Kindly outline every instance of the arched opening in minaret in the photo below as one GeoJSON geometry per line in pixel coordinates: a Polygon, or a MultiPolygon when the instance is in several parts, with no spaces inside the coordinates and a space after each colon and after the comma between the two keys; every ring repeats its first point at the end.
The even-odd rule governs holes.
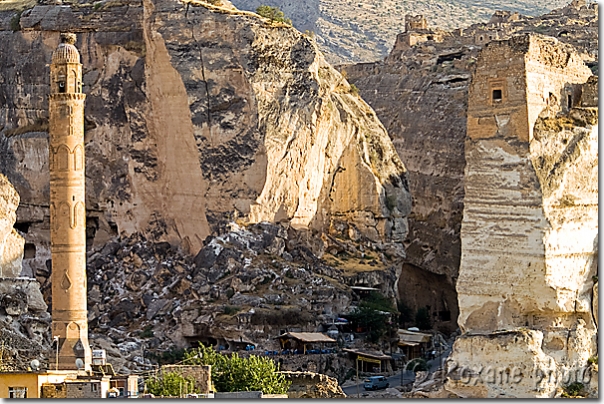
{"type": "Polygon", "coordinates": [[[73,70],[71,71],[71,75],[73,78],[73,91],[74,93],[78,93],[79,84],[76,72],[77,71],[73,70]]]}
{"type": "Polygon", "coordinates": [[[66,91],[66,83],[63,81],[59,81],[58,83],[58,87],[59,93],[65,93],[66,91]]]}

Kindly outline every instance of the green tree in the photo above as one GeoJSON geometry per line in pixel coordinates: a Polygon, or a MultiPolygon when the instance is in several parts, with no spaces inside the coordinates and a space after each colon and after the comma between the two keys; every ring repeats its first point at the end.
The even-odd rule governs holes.
{"type": "Polygon", "coordinates": [[[361,301],[361,306],[372,308],[372,309],[387,312],[394,313],[398,310],[395,309],[391,300],[379,292],[375,291],[371,291],[368,297],[367,297],[361,301]]]}
{"type": "Polygon", "coordinates": [[[185,377],[176,372],[167,372],[158,377],[151,377],[146,380],[147,391],[156,396],[172,397],[176,397],[186,393],[198,393],[199,391],[195,386],[195,379],[191,376],[185,377]]]}
{"type": "Polygon", "coordinates": [[[411,307],[407,305],[404,301],[400,301],[397,306],[399,314],[399,323],[403,326],[408,323],[412,322],[414,320],[413,311],[411,307]]]}
{"type": "Polygon", "coordinates": [[[385,334],[388,329],[388,321],[389,313],[396,315],[398,311],[394,308],[391,300],[378,292],[372,291],[366,298],[362,299],[358,307],[354,309],[352,313],[348,314],[347,317],[355,326],[359,326],[368,330],[367,339],[371,342],[378,342],[381,337],[385,334]]]}
{"type": "Polygon", "coordinates": [[[272,23],[274,21],[284,23],[289,25],[293,25],[291,19],[285,17],[284,13],[277,7],[272,7],[265,5],[261,5],[256,9],[256,13],[261,16],[270,19],[272,23]]]}
{"type": "Polygon", "coordinates": [[[269,358],[252,355],[248,358],[242,358],[236,352],[229,355],[222,355],[210,347],[206,347],[200,344],[200,346],[185,353],[185,363],[189,364],[212,365],[212,381],[217,391],[225,392],[242,391],[261,391],[266,394],[282,394],[286,393],[291,382],[285,379],[284,375],[278,371],[278,366],[269,358]]]}
{"type": "Polygon", "coordinates": [[[432,328],[432,321],[430,315],[430,313],[427,307],[421,307],[423,308],[419,308],[415,316],[416,326],[422,330],[428,330],[432,328]]]}

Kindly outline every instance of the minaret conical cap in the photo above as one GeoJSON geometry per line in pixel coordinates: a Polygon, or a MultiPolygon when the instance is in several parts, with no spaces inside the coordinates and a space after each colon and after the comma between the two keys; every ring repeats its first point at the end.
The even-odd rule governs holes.
{"type": "Polygon", "coordinates": [[[74,45],[76,39],[75,34],[67,33],[61,33],[61,42],[57,48],[52,55],[52,64],[80,63],[80,55],[78,50],[74,45]]]}

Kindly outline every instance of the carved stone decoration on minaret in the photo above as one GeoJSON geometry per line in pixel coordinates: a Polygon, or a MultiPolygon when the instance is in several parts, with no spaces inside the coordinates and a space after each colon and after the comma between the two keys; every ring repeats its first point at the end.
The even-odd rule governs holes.
{"type": "Polygon", "coordinates": [[[50,193],[50,215],[52,270],[52,327],[53,337],[58,336],[58,369],[76,369],[76,359],[83,359],[86,371],[91,369],[91,352],[88,339],[87,305],[86,258],[85,188],[84,139],[84,106],[85,96],[82,92],[82,67],[78,50],[74,45],[76,40],[75,34],[61,34],[61,42],[53,53],[50,68],[49,127],[50,193]]]}

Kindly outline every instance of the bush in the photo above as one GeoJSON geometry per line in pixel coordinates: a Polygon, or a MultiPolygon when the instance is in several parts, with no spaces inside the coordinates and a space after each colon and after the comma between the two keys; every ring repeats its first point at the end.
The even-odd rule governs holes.
{"type": "Polygon", "coordinates": [[[354,95],[358,95],[359,94],[359,90],[357,86],[354,84],[350,84],[350,93],[354,95]]]}
{"type": "Polygon", "coordinates": [[[563,388],[564,392],[562,393],[562,397],[568,398],[571,397],[579,397],[586,396],[585,387],[582,382],[573,382],[563,388]]]}
{"type": "Polygon", "coordinates": [[[279,22],[284,23],[288,25],[292,25],[291,19],[285,17],[284,13],[277,7],[273,7],[262,5],[256,9],[256,13],[261,16],[269,19],[273,22],[279,22]]]}
{"type": "Polygon", "coordinates": [[[20,26],[20,19],[23,11],[20,11],[12,17],[10,21],[10,27],[12,31],[20,31],[21,27],[20,26]]]}
{"type": "Polygon", "coordinates": [[[178,397],[186,393],[199,393],[199,390],[195,386],[195,379],[191,376],[185,377],[178,373],[174,372],[170,372],[163,374],[159,377],[153,377],[146,380],[146,384],[148,392],[156,396],[173,397],[178,397]]]}
{"type": "Polygon", "coordinates": [[[407,323],[409,323],[413,321],[414,317],[412,308],[408,306],[405,302],[401,301],[399,301],[397,306],[399,313],[399,323],[404,326],[407,323]]]}
{"type": "Polygon", "coordinates": [[[241,309],[240,307],[234,306],[225,305],[224,308],[224,314],[231,315],[238,313],[241,309]]]}
{"type": "Polygon", "coordinates": [[[252,355],[248,358],[242,358],[236,352],[229,355],[223,355],[215,351],[210,347],[206,347],[200,344],[199,348],[193,349],[185,354],[187,364],[211,365],[212,381],[217,391],[223,392],[244,391],[261,391],[265,394],[285,394],[291,384],[279,370],[277,365],[269,358],[252,355]]]}
{"type": "Polygon", "coordinates": [[[406,366],[406,370],[410,370],[415,372],[422,371],[428,371],[429,369],[427,362],[422,358],[417,358],[408,362],[406,366]]]}
{"type": "Polygon", "coordinates": [[[151,325],[147,325],[140,334],[139,337],[142,338],[150,338],[154,336],[153,328],[151,325]]]}
{"type": "Polygon", "coordinates": [[[173,364],[181,361],[184,357],[185,349],[173,346],[167,351],[161,352],[160,354],[149,352],[147,355],[149,358],[155,361],[160,365],[167,364],[173,364]]]}
{"type": "Polygon", "coordinates": [[[387,195],[385,203],[386,203],[386,206],[391,213],[397,205],[397,200],[396,195],[387,195]]]}

